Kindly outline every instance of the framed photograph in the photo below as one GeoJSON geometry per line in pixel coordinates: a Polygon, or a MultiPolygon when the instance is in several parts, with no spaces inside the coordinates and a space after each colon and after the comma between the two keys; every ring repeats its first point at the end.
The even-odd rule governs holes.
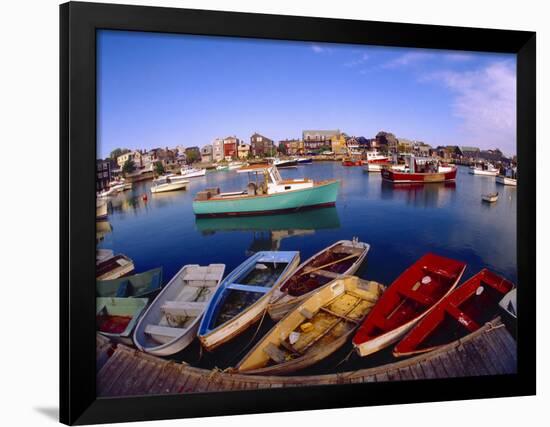
{"type": "Polygon", "coordinates": [[[60,6],[61,306],[61,421],[70,425],[528,395],[535,394],[535,35],[531,32],[72,2],[60,6]]]}

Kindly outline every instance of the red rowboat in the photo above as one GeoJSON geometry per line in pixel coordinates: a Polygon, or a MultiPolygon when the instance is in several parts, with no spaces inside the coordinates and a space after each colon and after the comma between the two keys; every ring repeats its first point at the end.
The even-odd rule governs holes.
{"type": "Polygon", "coordinates": [[[390,169],[381,170],[382,178],[393,183],[435,183],[455,181],[457,171],[456,167],[439,167],[437,172],[429,172],[425,173],[415,172],[407,172],[397,171],[390,169]]]}
{"type": "Polygon", "coordinates": [[[362,165],[362,161],[361,160],[345,159],[342,161],[342,165],[345,166],[360,166],[362,165]]]}
{"type": "Polygon", "coordinates": [[[429,253],[421,258],[398,277],[384,293],[357,332],[353,339],[353,343],[360,356],[365,356],[378,351],[392,344],[400,339],[424,316],[428,313],[447,295],[454,289],[462,276],[466,267],[465,263],[429,253]]]}
{"type": "Polygon", "coordinates": [[[513,283],[486,269],[483,269],[443,299],[430,313],[426,315],[394,349],[393,354],[397,357],[427,352],[460,338],[466,334],[475,331],[492,318],[498,303],[506,293],[514,287],[513,283]]]}

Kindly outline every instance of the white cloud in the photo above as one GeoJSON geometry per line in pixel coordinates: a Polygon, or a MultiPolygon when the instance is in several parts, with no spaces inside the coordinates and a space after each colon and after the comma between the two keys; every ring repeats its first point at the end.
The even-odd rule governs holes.
{"type": "Polygon", "coordinates": [[[451,62],[466,62],[472,60],[474,57],[470,54],[460,52],[445,54],[444,59],[451,62]]]}
{"type": "Polygon", "coordinates": [[[364,64],[366,62],[370,59],[370,56],[368,54],[364,53],[359,57],[359,58],[352,61],[348,62],[343,65],[346,67],[353,67],[364,64]]]}
{"type": "Polygon", "coordinates": [[[442,71],[433,73],[424,77],[422,81],[436,81],[440,82],[450,89],[455,95],[452,105],[454,115],[462,120],[462,142],[458,145],[476,145],[483,148],[499,148],[507,154],[516,154],[516,74],[513,61],[493,62],[484,68],[478,70],[461,72],[451,71],[442,71]]]}
{"type": "Polygon", "coordinates": [[[332,49],[328,47],[319,45],[320,44],[313,44],[312,43],[311,48],[315,53],[331,53],[332,51],[332,49]]]}
{"type": "Polygon", "coordinates": [[[387,62],[383,64],[383,68],[395,68],[408,66],[431,58],[434,56],[432,53],[424,52],[410,52],[403,54],[398,57],[387,62]]]}

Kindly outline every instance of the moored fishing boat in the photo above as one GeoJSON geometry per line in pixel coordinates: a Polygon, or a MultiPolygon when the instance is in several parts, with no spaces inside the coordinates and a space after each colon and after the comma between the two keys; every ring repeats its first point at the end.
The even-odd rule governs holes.
{"type": "Polygon", "coordinates": [[[272,161],[272,165],[277,167],[278,168],[287,168],[296,166],[298,164],[298,160],[296,159],[286,159],[274,158],[272,161]]]}
{"type": "Polygon", "coordinates": [[[188,346],[196,336],[199,324],[208,302],[221,283],[225,269],[225,264],[211,264],[207,266],[186,265],[177,273],[163,289],[147,309],[136,326],[133,337],[135,345],[141,350],[155,355],[164,356],[175,354],[188,346]]]}
{"type": "Polygon", "coordinates": [[[298,164],[311,164],[313,161],[311,157],[299,157],[296,159],[298,164]]]}
{"type": "Polygon", "coordinates": [[[304,300],[311,296],[317,289],[337,278],[346,275],[352,275],[356,272],[367,256],[370,246],[366,243],[355,240],[340,240],[315,254],[304,262],[283,282],[272,293],[267,310],[271,318],[276,321],[280,319],[304,300]]]}
{"type": "Polygon", "coordinates": [[[376,282],[362,280],[354,276],[344,276],[319,289],[275,325],[248,353],[236,367],[240,373],[270,375],[280,375],[306,368],[329,356],[345,344],[347,340],[374,305],[385,288],[376,282]]]}
{"type": "Polygon", "coordinates": [[[97,263],[96,264],[96,280],[106,280],[115,279],[122,277],[131,273],[134,269],[134,265],[132,260],[125,255],[121,254],[118,254],[97,263]]]}
{"type": "Polygon", "coordinates": [[[210,301],[199,327],[198,336],[201,343],[205,349],[212,350],[230,340],[241,333],[261,318],[264,313],[273,289],[293,271],[299,263],[299,252],[293,251],[261,251],[252,256],[230,273],[223,281],[210,301]]]}
{"type": "Polygon", "coordinates": [[[246,166],[247,164],[243,162],[238,161],[234,161],[229,163],[228,162],[227,168],[230,170],[235,170],[246,166]]]}
{"type": "Polygon", "coordinates": [[[483,162],[478,164],[471,168],[470,167],[469,173],[474,175],[485,176],[489,176],[493,177],[497,175],[499,171],[498,169],[494,167],[491,163],[483,163],[483,162]]]}
{"type": "Polygon", "coordinates": [[[199,169],[187,166],[186,167],[182,167],[180,171],[182,177],[186,179],[191,178],[203,177],[206,173],[206,169],[199,169]]]}
{"type": "Polygon", "coordinates": [[[502,175],[498,175],[496,178],[496,182],[503,185],[512,186],[517,186],[517,179],[509,177],[502,175]]]}
{"type": "Polygon", "coordinates": [[[493,203],[497,201],[498,199],[499,193],[497,192],[495,193],[493,193],[485,194],[481,196],[483,201],[490,203],[493,203]]]}
{"type": "Polygon", "coordinates": [[[385,168],[381,172],[382,178],[387,181],[398,184],[409,183],[419,183],[423,184],[455,181],[457,172],[456,167],[444,165],[439,162],[432,159],[423,159],[417,158],[411,155],[409,159],[408,169],[403,171],[385,168]]]}
{"type": "Polygon", "coordinates": [[[110,280],[96,280],[96,295],[99,297],[149,297],[160,291],[162,284],[162,266],[145,272],[110,280]]]}
{"type": "Polygon", "coordinates": [[[342,161],[342,165],[345,166],[351,167],[354,166],[362,166],[362,160],[359,158],[355,158],[347,157],[349,158],[344,158],[342,161]]]}
{"type": "Polygon", "coordinates": [[[148,303],[148,298],[126,298],[98,297],[96,300],[96,327],[99,333],[117,342],[121,342],[128,345],[132,345],[132,332],[136,324],[139,317],[148,303]]]}
{"type": "Polygon", "coordinates": [[[454,289],[462,276],[466,267],[464,263],[429,253],[422,257],[398,277],[388,288],[358,330],[353,339],[353,343],[359,355],[364,356],[374,353],[394,343],[400,339],[424,316],[428,313],[447,295],[454,289]]]}
{"type": "Polygon", "coordinates": [[[218,188],[205,190],[198,193],[193,202],[193,211],[198,217],[205,216],[224,216],[253,215],[290,212],[311,208],[326,206],[331,206],[335,204],[340,181],[332,180],[316,182],[309,179],[302,179],[284,180],[275,166],[259,164],[239,169],[238,173],[248,173],[252,175],[246,191],[224,193],[220,193],[218,188]]]}
{"type": "Polygon", "coordinates": [[[447,344],[477,330],[493,318],[498,303],[506,293],[510,291],[514,286],[511,282],[488,270],[483,269],[449,294],[408,333],[396,346],[393,351],[393,355],[397,357],[413,355],[430,351],[447,344]]]}
{"type": "Polygon", "coordinates": [[[369,165],[380,164],[389,164],[391,159],[388,156],[380,154],[377,150],[366,151],[366,160],[363,162],[369,165]]]}
{"type": "Polygon", "coordinates": [[[174,191],[181,190],[185,190],[189,182],[183,177],[179,175],[171,174],[165,174],[155,179],[151,187],[151,191],[153,194],[158,193],[174,191]]]}

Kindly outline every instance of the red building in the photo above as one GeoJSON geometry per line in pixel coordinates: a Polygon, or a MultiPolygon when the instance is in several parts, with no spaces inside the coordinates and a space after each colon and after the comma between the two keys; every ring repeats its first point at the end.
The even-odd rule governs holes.
{"type": "Polygon", "coordinates": [[[234,137],[228,137],[224,139],[224,157],[233,159],[237,158],[237,149],[240,142],[238,138],[234,137]]]}

